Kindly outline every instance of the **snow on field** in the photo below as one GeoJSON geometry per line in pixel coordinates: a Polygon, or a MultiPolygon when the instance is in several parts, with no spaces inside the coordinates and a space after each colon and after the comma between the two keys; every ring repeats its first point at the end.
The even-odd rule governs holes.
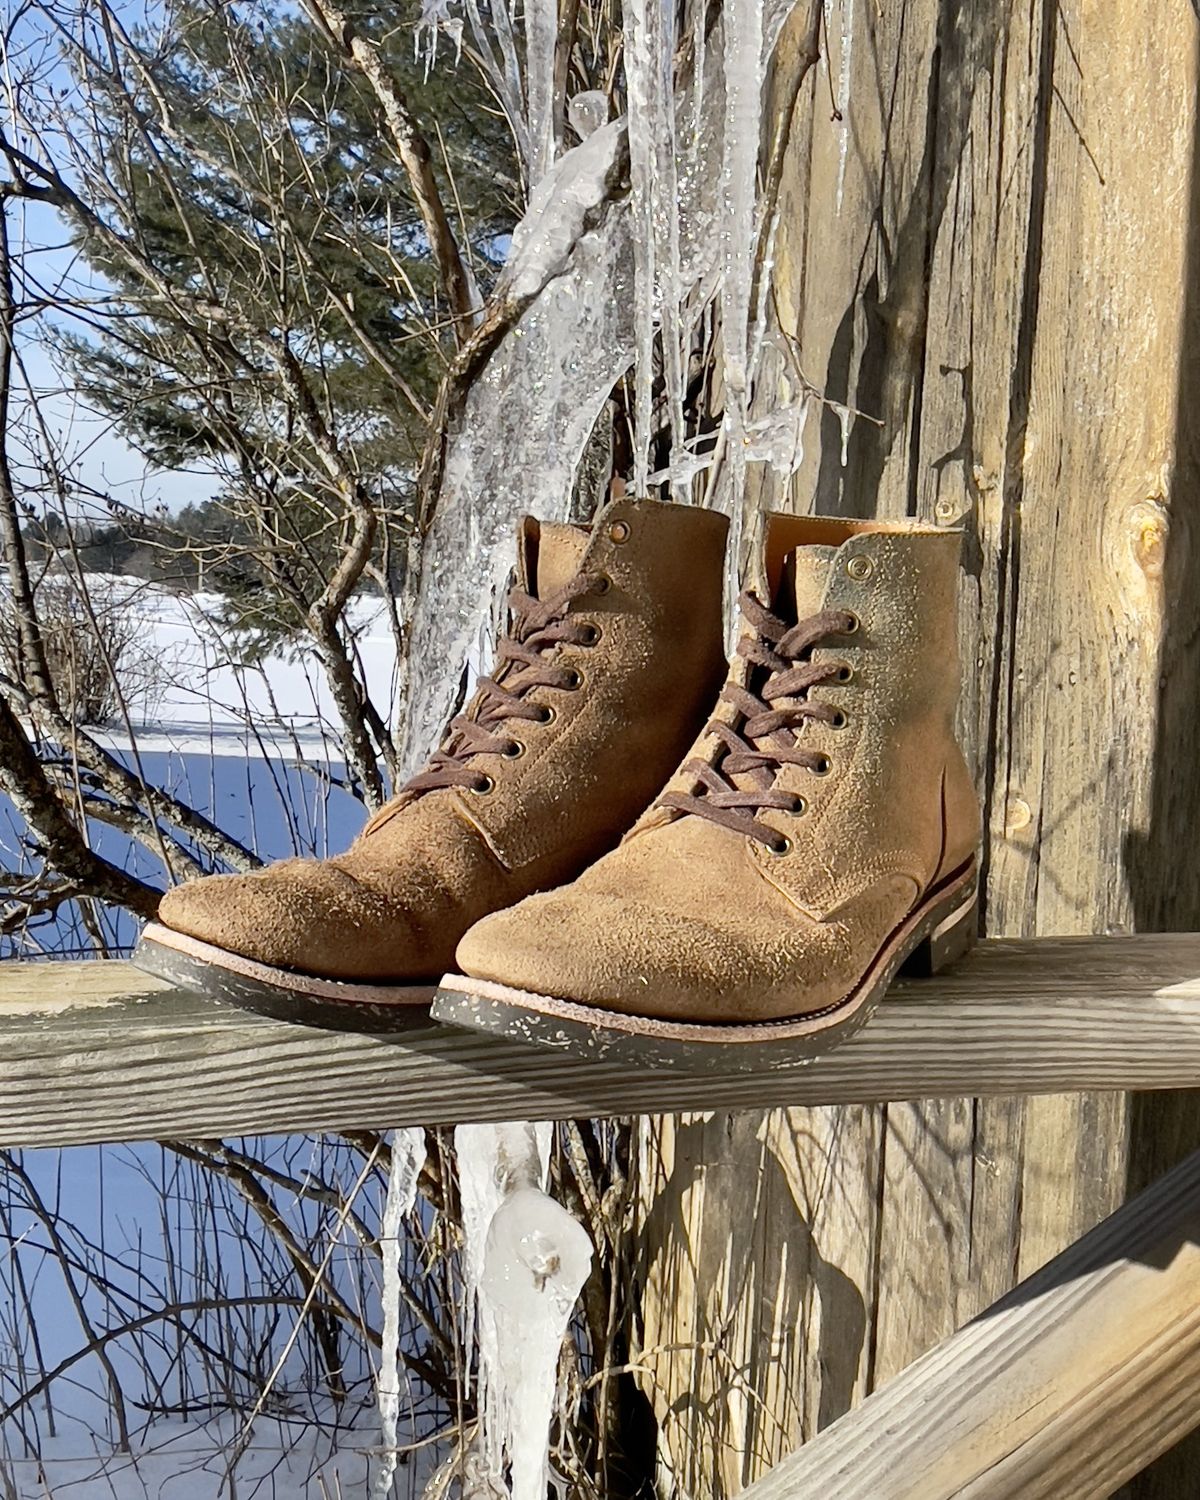
{"type": "MultiPolygon", "coordinates": [[[[281,647],[251,666],[241,662],[221,623],[219,598],[206,594],[178,594],[128,578],[90,577],[89,588],[96,609],[135,623],[126,664],[138,690],[129,699],[129,725],[119,719],[89,732],[132,765],[135,747],[141,774],[202,813],[267,860],[294,855],[324,855],[345,850],[363,824],[363,805],[338,785],[342,771],[339,723],[321,668],[310,650],[281,647]]],[[[396,654],[383,600],[374,597],[355,600],[347,611],[360,673],[383,717],[393,712],[396,654]]],[[[35,933],[0,939],[0,956],[75,955],[91,944],[71,904],[35,933]]],[[[164,877],[154,856],[111,826],[92,824],[93,843],[105,857],[156,883],[164,877]]],[[[0,864],[19,869],[27,862],[25,827],[6,797],[0,794],[0,864]]],[[[118,951],[132,943],[136,924],[115,911],[102,919],[107,938],[118,951]]]]}
{"type": "MultiPolygon", "coordinates": [[[[261,754],[265,750],[301,749],[307,755],[339,756],[337,718],[322,669],[310,649],[276,649],[253,667],[239,662],[222,623],[220,597],[209,594],[180,594],[118,577],[93,582],[113,608],[133,612],[138,620],[140,666],[152,682],[134,705],[134,726],[140,748],[221,755],[261,754]]],[[[389,719],[394,708],[396,653],[383,600],[372,597],[353,601],[347,615],[362,678],[377,708],[389,719]]],[[[129,742],[124,726],[111,726],[99,736],[118,748],[129,742]]]]}

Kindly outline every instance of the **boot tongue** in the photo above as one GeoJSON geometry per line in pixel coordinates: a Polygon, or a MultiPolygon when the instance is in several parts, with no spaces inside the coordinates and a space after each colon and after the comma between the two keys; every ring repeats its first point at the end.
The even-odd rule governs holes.
{"type": "MultiPolygon", "coordinates": [[[[796,548],[785,555],[779,580],[775,585],[771,606],[773,612],[789,627],[821,611],[834,558],[838,550],[837,546],[812,544],[796,548]]],[[[753,773],[745,772],[729,776],[730,783],[741,791],[752,791],[760,785],[760,778],[753,773]]],[[[755,669],[751,681],[761,688],[764,669],[755,669]]]]}
{"type": "Polygon", "coordinates": [[[789,626],[822,611],[829,577],[838,548],[830,545],[807,545],[793,550],[785,556],[781,576],[772,601],[772,610],[789,626]]]}
{"type": "Polygon", "coordinates": [[[538,540],[533,592],[542,603],[564,587],[577,574],[590,538],[590,532],[575,526],[558,524],[542,524],[538,540]]]}

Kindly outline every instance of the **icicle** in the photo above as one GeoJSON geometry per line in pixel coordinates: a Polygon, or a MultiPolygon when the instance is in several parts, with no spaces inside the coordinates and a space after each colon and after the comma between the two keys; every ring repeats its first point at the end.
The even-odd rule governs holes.
{"type": "Polygon", "coordinates": [[[398,1430],[401,1389],[399,1355],[401,1295],[400,1282],[401,1239],[403,1222],[415,1204],[418,1179],[426,1157],[425,1133],[421,1128],[396,1129],[391,1146],[391,1167],[380,1233],[383,1316],[382,1343],[377,1391],[382,1433],[382,1455],[372,1491],[373,1500],[388,1500],[398,1461],[398,1430]]]}
{"type": "MultiPolygon", "coordinates": [[[[722,326],[723,375],[727,453],[726,506],[731,519],[730,557],[740,559],[745,502],[746,434],[750,397],[750,312],[756,248],[756,196],[764,65],[761,0],[728,0],[723,17],[723,71],[725,96],[720,203],[722,274],[720,303],[722,326]]],[[[729,616],[735,616],[736,580],[731,577],[729,585],[729,616]]]]}
{"type": "Polygon", "coordinates": [[[492,1440],[510,1462],[512,1500],[545,1500],[549,1478],[548,1443],[555,1402],[558,1357],[574,1306],[591,1267],[592,1245],[583,1227],[564,1209],[537,1187],[525,1186],[508,1197],[495,1214],[488,1233],[481,1295],[493,1322],[493,1367],[488,1371],[490,1419],[499,1427],[492,1440]]]}
{"type": "MultiPolygon", "coordinates": [[[[675,47],[673,7],[660,6],[663,28],[658,57],[658,78],[653,185],[655,210],[656,266],[660,290],[660,324],[671,455],[681,450],[685,439],[685,359],[683,326],[680,227],[680,197],[677,170],[676,104],[673,75],[675,47]]],[[[684,486],[675,486],[674,499],[684,502],[688,497],[684,486]]]]}
{"type": "Polygon", "coordinates": [[[455,1133],[464,1232],[465,1336],[475,1330],[480,1348],[475,1397],[482,1424],[478,1479],[482,1488],[501,1486],[506,1458],[512,1469],[515,1500],[531,1491],[518,1487],[518,1464],[522,1476],[544,1473],[558,1349],[556,1342],[550,1362],[548,1406],[545,1394],[545,1350],[560,1313],[564,1330],[579,1287],[570,1290],[567,1283],[580,1258],[579,1236],[588,1248],[580,1285],[590,1262],[590,1245],[582,1228],[545,1194],[553,1128],[547,1123],[458,1126],[455,1133]]]}
{"type": "MultiPolygon", "coordinates": [[[[836,214],[841,215],[849,139],[848,110],[851,60],[853,40],[855,0],[840,0],[841,22],[839,37],[838,84],[835,93],[833,85],[833,58],[827,54],[823,60],[828,77],[830,93],[834,93],[834,114],[838,137],[838,168],[836,180],[836,214]]],[[[824,33],[828,39],[834,36],[834,0],[822,0],[824,33]]]]}
{"type": "Polygon", "coordinates": [[[555,114],[555,65],[558,23],[558,0],[524,0],[524,21],[526,48],[526,91],[530,157],[528,167],[528,185],[531,192],[552,166],[555,158],[557,129],[555,114]]]}
{"type": "Polygon", "coordinates": [[[633,218],[635,369],[634,432],[634,491],[639,497],[647,494],[651,430],[655,305],[656,248],[653,178],[655,155],[653,113],[655,105],[657,60],[661,47],[660,0],[624,0],[625,66],[627,85],[633,218]]]}
{"type": "Polygon", "coordinates": [[[705,95],[705,72],[707,64],[707,37],[706,26],[708,6],[706,0],[693,0],[693,17],[692,36],[693,52],[691,124],[689,146],[693,167],[698,158],[702,136],[703,110],[705,95]]]}
{"type": "Polygon", "coordinates": [[[848,463],[850,438],[852,418],[852,411],[848,406],[831,401],[826,403],[839,419],[841,439],[840,456],[841,469],[845,469],[848,463]]]}
{"type": "Polygon", "coordinates": [[[836,204],[838,216],[842,209],[849,140],[849,107],[856,0],[842,0],[842,23],[837,101],[839,148],[839,158],[836,193],[836,204]]]}
{"type": "Polygon", "coordinates": [[[506,115],[521,160],[529,172],[530,144],[524,108],[520,69],[507,0],[490,0],[488,20],[484,21],[479,10],[478,0],[464,0],[474,46],[490,84],[506,115]],[[492,44],[498,43],[501,56],[498,60],[492,44]]]}
{"type": "Polygon", "coordinates": [[[672,452],[682,443],[684,435],[683,340],[679,205],[676,139],[676,105],[673,82],[674,37],[672,12],[658,0],[625,0],[625,50],[635,242],[635,490],[640,494],[647,493],[650,431],[655,316],[661,328],[662,361],[672,452]]]}
{"type": "Polygon", "coordinates": [[[748,396],[750,304],[756,245],[756,184],[761,124],[761,104],[764,67],[761,0],[729,0],[724,19],[724,78],[726,92],[721,186],[723,279],[721,293],[722,335],[726,399],[744,419],[748,396]]]}
{"type": "Polygon", "coordinates": [[[421,0],[421,12],[414,29],[414,55],[417,60],[424,62],[424,77],[427,82],[436,62],[439,34],[443,31],[452,37],[456,50],[456,65],[461,59],[463,28],[463,19],[450,15],[449,0],[421,0]]]}
{"type": "Polygon", "coordinates": [[[547,1180],[552,1128],[548,1122],[521,1122],[496,1125],[461,1125],[455,1128],[455,1147],[458,1164],[464,1238],[464,1292],[463,1337],[469,1342],[476,1318],[476,1299],[483,1268],[484,1247],[491,1218],[516,1180],[530,1181],[543,1188],[547,1180]]]}

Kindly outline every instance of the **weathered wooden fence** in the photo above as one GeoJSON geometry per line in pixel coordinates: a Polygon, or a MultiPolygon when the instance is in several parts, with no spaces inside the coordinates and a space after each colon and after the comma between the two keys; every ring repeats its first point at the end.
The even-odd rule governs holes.
{"type": "MultiPolygon", "coordinates": [[[[838,411],[827,407],[809,426],[810,452],[790,496],[799,507],[852,514],[916,515],[966,527],[964,736],[973,748],[986,819],[986,931],[995,936],[1200,928],[1200,471],[1198,467],[1200,220],[1196,171],[1197,18],[1187,0],[1142,7],[1125,0],[833,0],[824,61],[791,104],[802,15],[780,62],[774,121],[789,132],[777,264],[780,317],[813,384],[857,410],[844,452],[838,411]]],[[[975,1098],[680,1119],[646,1127],[663,1167],[646,1223],[647,1347],[699,1342],[712,1357],[666,1352],[649,1360],[651,1392],[677,1479],[696,1498],[732,1494],[1065,1247],[1200,1140],[1200,1102],[1069,1092],[1025,1100],[975,1098]]],[[[1128,1493],[1171,1500],[1196,1493],[1200,1456],[1178,1450],[1137,1481],[1128,1493]]],[[[841,1494],[818,1464],[780,1494],[841,1494]]],[[[1076,1494],[1011,1486],[1005,1494],[1076,1494]]]]}

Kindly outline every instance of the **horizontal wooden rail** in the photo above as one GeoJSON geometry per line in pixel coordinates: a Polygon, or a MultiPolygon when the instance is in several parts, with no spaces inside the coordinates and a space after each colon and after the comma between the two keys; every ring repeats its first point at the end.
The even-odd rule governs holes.
{"type": "Polygon", "coordinates": [[[743,1493],[743,1500],[1023,1500],[1103,1500],[1200,1422],[1200,1157],[1198,1153],[1136,1198],[978,1318],[932,1350],[743,1493]]]}
{"type": "Polygon", "coordinates": [[[330,1032],[276,1022],[179,992],[118,962],[0,964],[0,1145],[68,1144],[531,1118],[599,1117],[623,1114],[1103,1089],[1154,1089],[1200,1086],[1200,934],[988,942],[948,976],[899,984],[865,1032],[829,1057],[791,1074],[707,1076],[641,1073],[437,1027],[391,1039],[330,1032]]]}

